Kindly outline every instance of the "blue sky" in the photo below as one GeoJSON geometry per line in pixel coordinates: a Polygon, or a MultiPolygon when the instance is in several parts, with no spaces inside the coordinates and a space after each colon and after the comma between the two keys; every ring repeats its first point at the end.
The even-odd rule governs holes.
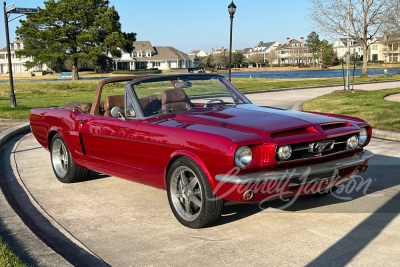
{"type": "MultiPolygon", "coordinates": [[[[148,0],[144,1],[128,0],[110,0],[110,4],[115,6],[121,18],[122,30],[128,32],[137,32],[137,40],[150,40],[154,46],[172,46],[185,52],[189,52],[196,49],[201,49],[209,53],[213,48],[229,47],[229,29],[230,21],[227,7],[231,0],[204,0],[200,1],[188,0],[148,0]]],[[[311,31],[315,30],[311,22],[305,18],[310,6],[309,0],[288,0],[284,1],[268,0],[234,0],[237,7],[233,27],[233,50],[256,46],[259,41],[277,41],[283,44],[288,36],[298,40],[302,37],[306,38],[311,31]]],[[[8,0],[7,5],[14,2],[16,7],[44,7],[43,0],[8,0]]],[[[0,48],[5,46],[5,40],[4,19],[2,14],[0,30],[0,48]]],[[[15,30],[19,23],[19,18],[9,23],[11,42],[15,37],[15,30]]],[[[13,14],[10,19],[18,16],[13,14]]]]}

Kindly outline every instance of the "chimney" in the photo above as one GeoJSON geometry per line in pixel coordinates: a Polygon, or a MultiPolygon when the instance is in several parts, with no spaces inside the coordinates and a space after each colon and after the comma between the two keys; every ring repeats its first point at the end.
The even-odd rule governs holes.
{"type": "Polygon", "coordinates": [[[304,44],[304,37],[301,37],[300,40],[301,43],[304,44]]]}
{"type": "Polygon", "coordinates": [[[286,40],[286,41],[287,46],[290,42],[290,40],[289,36],[286,40]]]}

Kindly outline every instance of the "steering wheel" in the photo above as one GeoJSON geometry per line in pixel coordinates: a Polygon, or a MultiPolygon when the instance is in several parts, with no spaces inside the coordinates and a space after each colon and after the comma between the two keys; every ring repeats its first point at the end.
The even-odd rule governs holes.
{"type": "Polygon", "coordinates": [[[209,100],[206,104],[205,103],[203,107],[207,107],[209,105],[214,102],[218,102],[217,101],[223,104],[224,103],[225,103],[222,99],[218,98],[213,99],[209,100]]]}

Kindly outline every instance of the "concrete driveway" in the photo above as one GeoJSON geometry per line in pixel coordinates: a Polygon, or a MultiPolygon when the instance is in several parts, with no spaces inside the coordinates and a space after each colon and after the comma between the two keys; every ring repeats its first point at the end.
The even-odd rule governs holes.
{"type": "MultiPolygon", "coordinates": [[[[194,230],[183,227],[175,219],[169,207],[166,192],[158,189],[102,174],[92,174],[90,180],[74,184],[61,184],[54,175],[51,166],[49,153],[39,145],[32,135],[28,134],[12,141],[2,148],[2,167],[8,170],[7,183],[16,205],[21,207],[40,235],[52,237],[48,241],[74,265],[152,266],[205,266],[230,265],[234,266],[253,265],[276,266],[344,266],[365,266],[373,264],[379,266],[397,266],[400,259],[400,219],[398,215],[400,208],[400,143],[373,139],[368,148],[377,155],[370,161],[370,168],[341,193],[320,198],[307,196],[299,198],[289,207],[281,209],[288,201],[279,200],[257,205],[247,205],[227,204],[218,225],[206,229],[194,230]]],[[[337,88],[308,89],[247,95],[255,103],[287,107],[336,89],[337,88]]],[[[400,83],[386,83],[385,88],[400,87],[400,83]]],[[[360,89],[378,89],[376,85],[362,85],[360,89]]]]}

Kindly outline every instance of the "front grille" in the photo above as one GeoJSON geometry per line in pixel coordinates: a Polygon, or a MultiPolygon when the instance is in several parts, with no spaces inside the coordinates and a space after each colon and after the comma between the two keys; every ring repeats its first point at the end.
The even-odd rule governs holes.
{"type": "Polygon", "coordinates": [[[341,136],[334,138],[322,140],[316,140],[316,141],[291,144],[292,151],[292,155],[288,160],[284,161],[280,160],[276,151],[275,156],[277,162],[285,162],[304,159],[308,159],[318,157],[325,156],[336,153],[346,151],[347,147],[346,145],[347,141],[353,134],[341,136]],[[318,146],[317,143],[322,143],[327,144],[322,151],[318,150],[318,146]]]}

